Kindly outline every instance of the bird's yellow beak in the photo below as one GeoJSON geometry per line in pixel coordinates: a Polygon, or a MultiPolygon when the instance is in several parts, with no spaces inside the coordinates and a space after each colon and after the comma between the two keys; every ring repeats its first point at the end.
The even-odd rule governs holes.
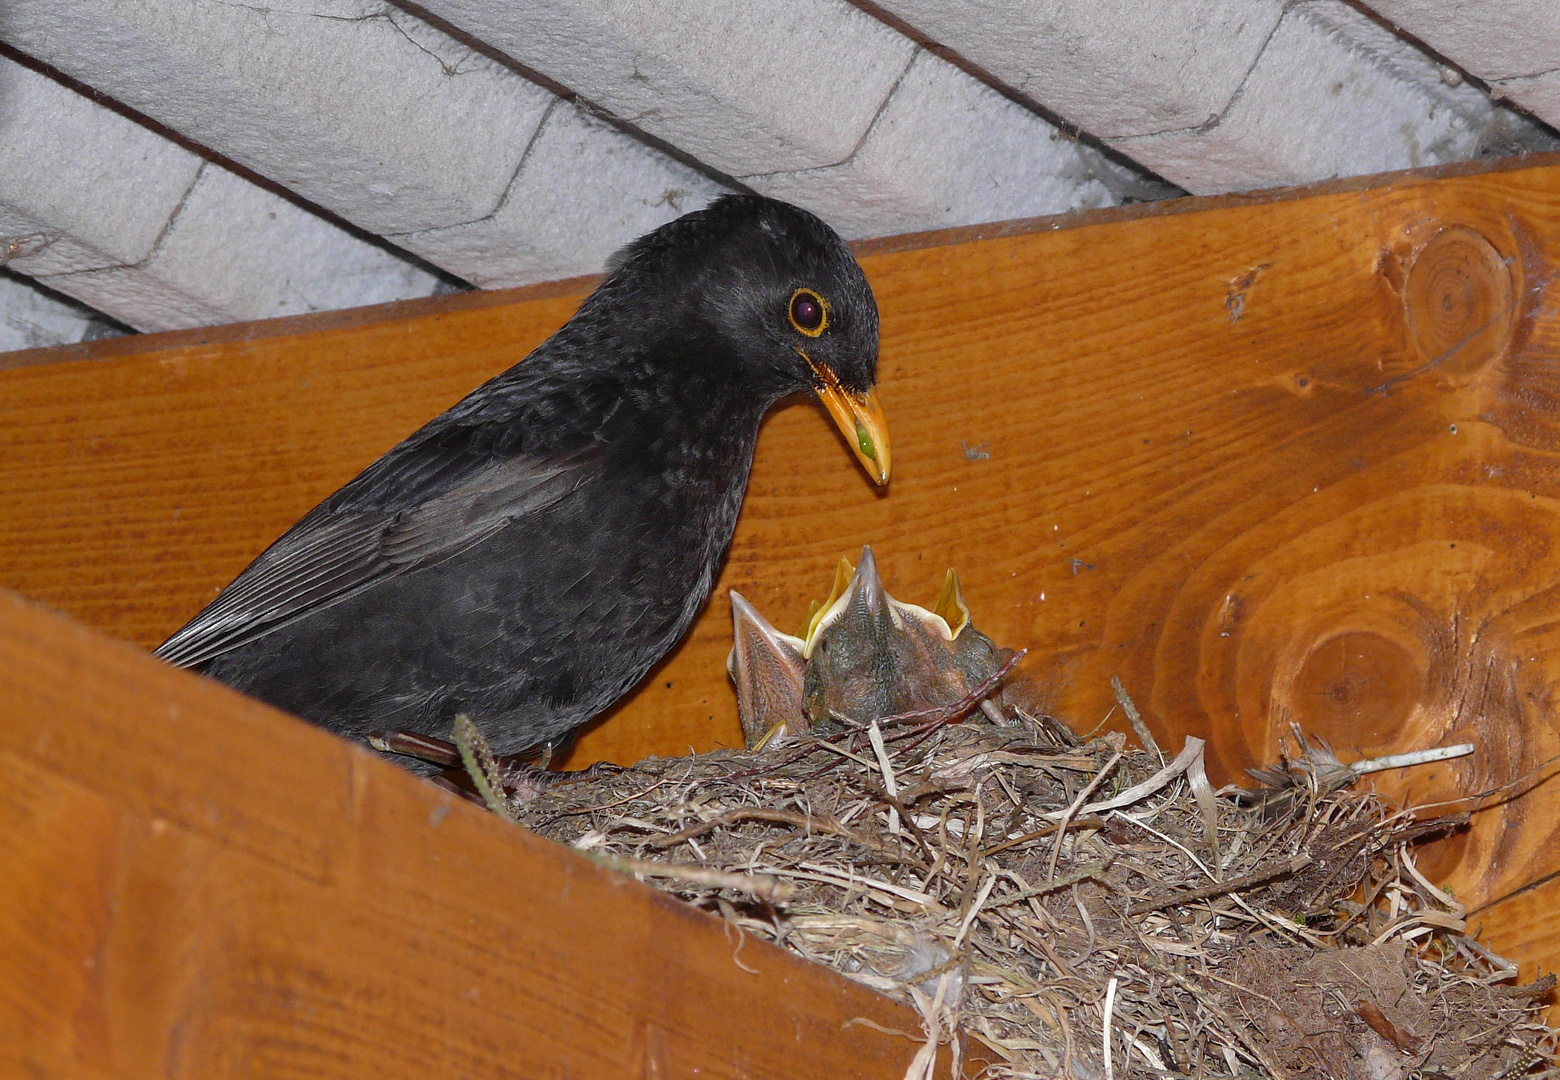
{"type": "Polygon", "coordinates": [[[805,353],[801,353],[821,383],[817,392],[825,407],[845,437],[865,471],[879,485],[886,485],[890,479],[891,457],[885,419],[874,390],[858,393],[844,389],[832,369],[815,362],[805,353]]]}

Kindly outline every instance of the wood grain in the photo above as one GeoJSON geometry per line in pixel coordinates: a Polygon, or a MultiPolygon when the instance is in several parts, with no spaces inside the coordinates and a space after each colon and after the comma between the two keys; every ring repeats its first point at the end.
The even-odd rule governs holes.
{"type": "MultiPolygon", "coordinates": [[[[815,406],[783,408],[767,422],[731,557],[712,603],[681,648],[613,715],[583,737],[570,764],[706,748],[740,738],[723,663],[731,632],[725,589],[736,584],[776,625],[791,626],[826,589],[834,560],[870,541],[894,595],[928,603],[949,564],[959,568],[977,625],[1003,644],[1032,649],[1022,671],[1027,699],[1088,729],[1114,708],[1108,679],[1118,675],[1163,737],[1207,736],[1223,776],[1271,759],[1290,720],[1330,739],[1346,757],[1469,738],[1478,756],[1380,782],[1414,798],[1448,797],[1509,780],[1560,749],[1551,710],[1560,675],[1560,456],[1560,320],[1551,292],[1560,234],[1560,165],[1403,176],[1246,200],[1182,201],[1172,208],[984,229],[993,235],[884,243],[862,260],[882,306],[881,394],[894,442],[895,477],[887,493],[874,492],[815,406]]],[[[135,352],[0,371],[0,582],[147,647],[176,627],[302,512],[423,421],[520,356],[567,316],[575,299],[555,296],[392,319],[240,340],[141,342],[135,352]]],[[[1498,898],[1560,864],[1556,798],[1543,787],[1425,855],[1424,863],[1472,903],[1498,898]]]]}
{"type": "Polygon", "coordinates": [[[591,1078],[844,1076],[898,1080],[916,1045],[853,1020],[914,1033],[915,1015],[858,985],[760,942],[730,939],[719,921],[510,825],[316,729],[0,591],[0,698],[7,710],[0,778],[0,1073],[8,1076],[165,1077],[566,1077],[591,1078]]]}
{"type": "MultiPolygon", "coordinates": [[[[1560,908],[1560,878],[1552,875],[1471,913],[1468,920],[1481,940],[1498,954],[1518,965],[1518,978],[1525,982],[1547,974],[1560,972],[1560,933],[1556,929],[1556,913],[1560,908]]],[[[1560,1008],[1552,1001],[1549,1010],[1549,1023],[1560,1024],[1560,1008]]]]}

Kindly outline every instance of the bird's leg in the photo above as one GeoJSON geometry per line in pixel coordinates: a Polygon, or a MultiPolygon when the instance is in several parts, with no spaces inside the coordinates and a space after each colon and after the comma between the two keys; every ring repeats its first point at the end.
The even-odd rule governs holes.
{"type": "MultiPolygon", "coordinates": [[[[436,784],[479,804],[486,804],[488,796],[478,786],[478,773],[494,797],[518,805],[530,802],[543,790],[564,776],[577,779],[595,777],[607,763],[598,763],[583,771],[570,774],[550,772],[552,762],[566,757],[574,742],[572,733],[526,753],[494,757],[488,752],[489,764],[485,769],[478,761],[478,772],[472,772],[463,762],[457,743],[409,731],[375,732],[367,737],[369,744],[379,752],[409,756],[443,767],[450,772],[430,778],[436,784]],[[473,787],[463,786],[461,779],[469,780],[473,787]]],[[[478,760],[487,745],[473,726],[472,750],[478,760]]]]}
{"type": "Polygon", "coordinates": [[[498,760],[496,778],[505,796],[512,804],[523,805],[532,801],[565,774],[555,773],[542,766],[512,756],[498,760]]]}
{"type": "Polygon", "coordinates": [[[497,758],[498,775],[507,793],[514,799],[522,803],[528,802],[543,790],[566,779],[574,781],[593,779],[605,772],[620,767],[607,762],[597,762],[582,770],[556,770],[552,767],[567,757],[572,750],[576,741],[577,731],[571,731],[528,751],[497,758]]]}
{"type": "Polygon", "coordinates": [[[474,803],[479,806],[485,805],[481,797],[473,790],[462,786],[454,781],[449,773],[436,775],[428,778],[428,782],[466,801],[474,803]]]}
{"type": "Polygon", "coordinates": [[[408,731],[370,733],[367,737],[370,746],[381,752],[405,755],[447,768],[457,768],[462,764],[456,745],[448,741],[408,731]]]}

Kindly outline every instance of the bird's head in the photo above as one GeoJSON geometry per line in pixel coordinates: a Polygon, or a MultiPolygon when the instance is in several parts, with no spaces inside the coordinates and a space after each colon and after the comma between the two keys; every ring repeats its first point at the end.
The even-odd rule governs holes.
{"type": "Polygon", "coordinates": [[[973,626],[956,576],[950,568],[942,590],[931,610],[898,601],[886,592],[870,547],[865,547],[856,568],[842,558],[830,597],[810,615],[803,648],[806,668],[801,702],[815,730],[827,730],[835,721],[866,723],[870,720],[953,703],[994,674],[1005,660],[1002,650],[973,626]]]}
{"type": "Polygon", "coordinates": [[[736,590],[731,591],[735,644],[726,663],[737,690],[739,713],[749,749],[788,739],[806,729],[816,733],[838,730],[841,724],[856,724],[954,704],[997,674],[1014,655],[974,628],[955,573],[949,569],[942,590],[930,610],[896,600],[885,591],[870,547],[865,547],[858,567],[841,558],[828,599],[814,604],[798,637],[780,633],[736,590]]]}
{"type": "Polygon", "coordinates": [[[742,382],[764,408],[790,393],[815,391],[867,473],[880,486],[888,482],[891,465],[886,425],[875,391],[878,344],[878,311],[871,288],[845,242],[817,216],[795,206],[760,196],[727,195],[642,237],[613,260],[613,275],[602,291],[654,294],[656,307],[646,316],[666,332],[690,341],[721,343],[717,362],[739,364],[742,382]]]}

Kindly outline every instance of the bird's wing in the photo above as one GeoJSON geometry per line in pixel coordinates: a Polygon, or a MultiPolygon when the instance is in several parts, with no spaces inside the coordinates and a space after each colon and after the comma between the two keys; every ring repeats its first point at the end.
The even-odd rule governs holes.
{"type": "Polygon", "coordinates": [[[338,603],[380,580],[443,561],[487,537],[513,521],[559,502],[598,475],[600,444],[589,443],[566,454],[545,458],[523,455],[488,460],[444,461],[443,466],[408,470],[405,462],[387,461],[382,469],[374,468],[307,515],[258,558],[207,607],[155,651],[158,656],[179,666],[192,666],[257,639],[304,615],[338,603]],[[372,491],[391,478],[400,489],[389,506],[372,491]],[[405,487],[409,471],[419,472],[430,483],[405,487]]]}

